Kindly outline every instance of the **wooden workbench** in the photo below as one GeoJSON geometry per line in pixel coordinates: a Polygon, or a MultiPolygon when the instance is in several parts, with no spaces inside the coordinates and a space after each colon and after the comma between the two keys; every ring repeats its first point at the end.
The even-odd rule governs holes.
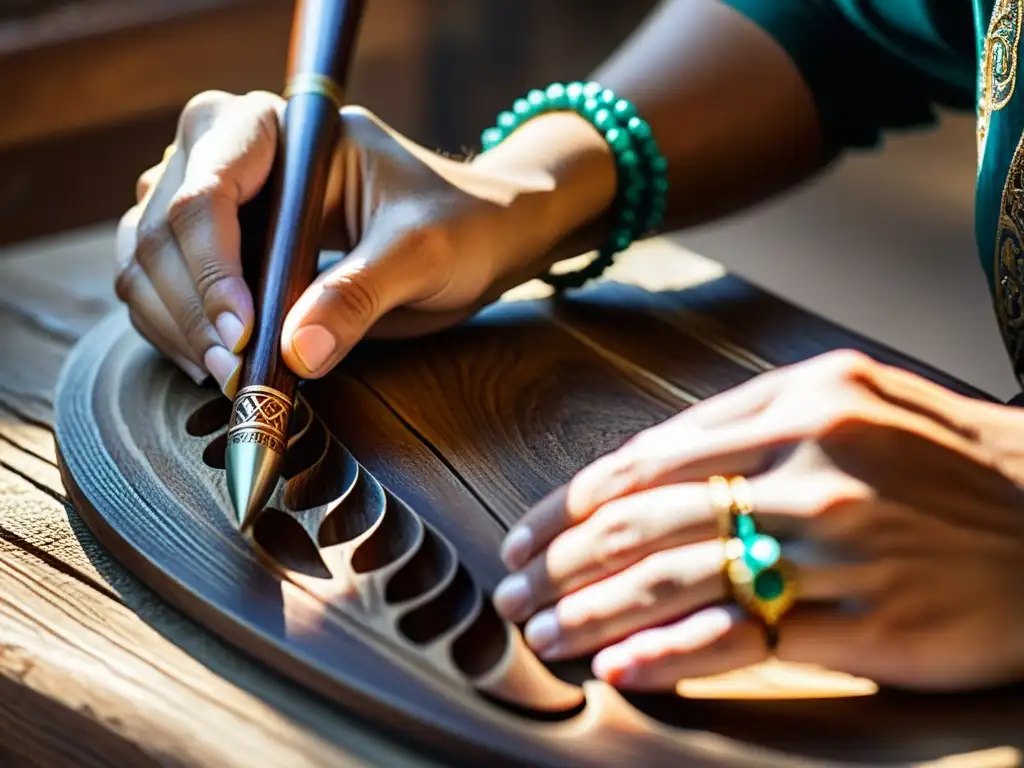
{"type": "MultiPolygon", "coordinates": [[[[112,308],[112,256],[105,238],[0,258],[0,546],[0,766],[143,766],[153,764],[195,766],[430,765],[361,720],[293,685],[218,640],[169,607],[112,559],[69,507],[54,459],[52,394],[59,368],[73,343],[112,308]]],[[[578,354],[597,365],[613,365],[657,389],[687,378],[686,348],[696,342],[684,329],[699,329],[704,349],[727,361],[739,379],[837,347],[852,345],[945,381],[943,375],[804,313],[728,275],[717,266],[659,239],[633,249],[610,277],[656,289],[672,289],[664,306],[648,308],[662,318],[664,338],[616,348],[582,343],[608,333],[608,317],[592,314],[578,354]],[[645,349],[676,339],[680,364],[655,376],[646,371],[645,349]]],[[[970,765],[1010,765],[1020,745],[1002,731],[980,740],[991,760],[970,765]]],[[[559,455],[579,458],[578,450],[559,455]]]]}

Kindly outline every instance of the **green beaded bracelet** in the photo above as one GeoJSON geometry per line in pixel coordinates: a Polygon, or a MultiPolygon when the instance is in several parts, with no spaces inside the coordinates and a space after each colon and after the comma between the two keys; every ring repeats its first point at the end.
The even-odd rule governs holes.
{"type": "Polygon", "coordinates": [[[510,109],[499,114],[495,125],[482,132],[481,141],[484,152],[496,147],[528,120],[545,113],[557,111],[573,111],[586,119],[601,133],[615,156],[617,172],[617,188],[614,206],[616,212],[615,225],[608,239],[598,250],[597,257],[580,271],[562,274],[547,273],[542,279],[557,290],[576,288],[601,275],[613,262],[616,255],[630,246],[635,240],[660,226],[665,211],[668,186],[666,161],[658,147],[649,124],[638,116],[635,106],[598,83],[592,82],[553,83],[543,90],[535,89],[515,101],[510,109]]]}

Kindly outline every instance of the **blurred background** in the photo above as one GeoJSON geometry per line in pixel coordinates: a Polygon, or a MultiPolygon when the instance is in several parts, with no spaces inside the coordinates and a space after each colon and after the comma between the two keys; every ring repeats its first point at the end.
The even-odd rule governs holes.
{"type": "MultiPolygon", "coordinates": [[[[288,0],[0,0],[0,255],[17,256],[60,249],[86,257],[100,251],[112,254],[113,222],[133,201],[135,177],[157,161],[173,136],[177,114],[190,95],[202,90],[281,89],[292,5],[288,0]]],[[[1000,342],[973,239],[974,129],[972,115],[948,116],[937,131],[890,138],[883,150],[852,157],[803,189],[714,226],[671,236],[674,241],[805,307],[938,366],[1000,397],[1018,391],[1000,342]]],[[[480,130],[525,90],[555,80],[583,79],[657,4],[648,0],[375,0],[369,3],[358,48],[349,99],[366,106],[402,132],[426,146],[458,155],[475,149],[480,130]]]]}

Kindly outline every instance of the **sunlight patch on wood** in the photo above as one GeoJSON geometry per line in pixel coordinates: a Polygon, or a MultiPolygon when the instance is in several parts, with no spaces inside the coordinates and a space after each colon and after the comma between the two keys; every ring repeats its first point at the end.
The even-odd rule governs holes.
{"type": "MultiPolygon", "coordinates": [[[[618,256],[615,263],[608,269],[602,279],[634,285],[653,291],[680,290],[696,286],[724,276],[727,272],[720,264],[697,254],[667,238],[655,237],[637,243],[618,256]]],[[[553,289],[537,278],[512,289],[502,296],[502,301],[526,301],[547,298],[553,294],[553,289]]],[[[560,262],[552,270],[557,273],[570,272],[581,268],[593,259],[594,254],[590,253],[560,262]]]]}

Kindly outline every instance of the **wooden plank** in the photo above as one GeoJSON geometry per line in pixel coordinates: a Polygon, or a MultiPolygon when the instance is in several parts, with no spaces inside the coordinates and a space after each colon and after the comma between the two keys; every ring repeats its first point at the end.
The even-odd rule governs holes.
{"type": "MultiPolygon", "coordinates": [[[[0,742],[18,764],[97,766],[131,765],[306,766],[333,764],[358,765],[426,765],[389,739],[249,661],[200,630],[149,592],[94,544],[87,545],[94,571],[119,587],[120,603],[110,595],[50,566],[0,532],[0,742]]],[[[0,468],[0,521],[6,521],[29,500],[39,506],[57,504],[17,476],[0,468]]]]}
{"type": "Polygon", "coordinates": [[[257,88],[279,90],[283,81],[292,4],[283,0],[254,0],[248,3],[183,17],[54,46],[33,49],[0,58],[0,99],[11,106],[0,128],[0,148],[48,137],[72,134],[90,128],[127,121],[151,113],[180,108],[193,93],[214,87],[238,93],[257,88]],[[67,108],[69,94],[74,94],[74,109],[67,108]],[[261,51],[259,57],[250,55],[253,49],[261,51]]]}
{"type": "Polygon", "coordinates": [[[509,525],[551,489],[567,481],[578,469],[625,441],[636,432],[663,420],[687,404],[678,393],[636,368],[620,367],[547,320],[541,305],[527,301],[494,305],[468,324],[430,338],[366,347],[351,358],[350,369],[376,391],[415,432],[437,449],[460,476],[485,499],[490,509],[509,525]]]}
{"type": "MultiPolygon", "coordinates": [[[[10,46],[4,56],[4,26],[0,24],[0,97],[11,106],[0,125],[0,245],[117,217],[134,202],[135,181],[142,171],[159,161],[165,146],[174,138],[179,112],[190,97],[201,91],[215,89],[239,93],[255,89],[280,90],[283,84],[292,3],[282,0],[190,0],[183,5],[161,1],[153,6],[126,0],[103,0],[96,9],[112,16],[105,21],[82,10],[97,3],[86,1],[64,5],[59,20],[36,21],[45,28],[56,25],[73,38],[58,45],[10,46]],[[65,109],[67,93],[75,93],[75,109],[65,109]],[[91,24],[107,24],[102,29],[86,34],[91,24]]],[[[413,0],[381,0],[370,7],[358,45],[350,95],[411,136],[421,132],[428,104],[426,88],[427,7],[413,0]]]]}
{"type": "Polygon", "coordinates": [[[154,24],[170,18],[180,17],[208,10],[242,4],[246,0],[148,0],[141,2],[134,0],[20,0],[8,0],[0,10],[0,55],[7,55],[44,46],[54,46],[134,27],[154,24]]]}

